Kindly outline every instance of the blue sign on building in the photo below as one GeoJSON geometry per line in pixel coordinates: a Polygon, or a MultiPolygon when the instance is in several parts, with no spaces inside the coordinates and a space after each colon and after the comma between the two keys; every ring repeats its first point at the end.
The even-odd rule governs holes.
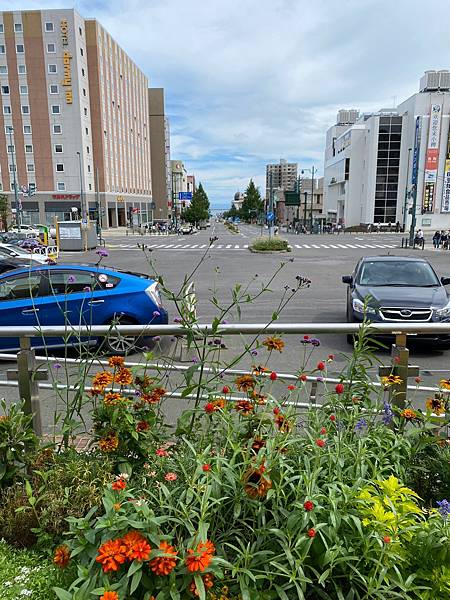
{"type": "Polygon", "coordinates": [[[178,195],[178,199],[181,200],[192,200],[192,192],[179,192],[178,195]]]}

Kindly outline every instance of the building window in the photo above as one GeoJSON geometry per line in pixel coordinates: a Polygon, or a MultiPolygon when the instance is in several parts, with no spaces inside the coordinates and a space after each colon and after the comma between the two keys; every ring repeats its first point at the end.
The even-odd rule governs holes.
{"type": "Polygon", "coordinates": [[[0,191],[3,191],[3,186],[1,180],[0,183],[0,191]]]}
{"type": "Polygon", "coordinates": [[[86,107],[84,107],[84,116],[87,116],[88,115],[88,111],[86,107]]]}
{"type": "Polygon", "coordinates": [[[90,192],[92,190],[92,186],[90,182],[88,185],[89,187],[90,192]]]}
{"type": "Polygon", "coordinates": [[[46,22],[45,25],[45,31],[48,32],[53,32],[54,30],[54,26],[53,22],[46,22]]]}
{"type": "Polygon", "coordinates": [[[85,131],[86,135],[89,135],[89,131],[87,127],[86,126],[85,131]]]}
{"type": "Polygon", "coordinates": [[[51,74],[56,74],[57,72],[57,65],[55,64],[48,64],[48,72],[51,74]]]}
{"type": "Polygon", "coordinates": [[[6,115],[10,115],[11,113],[11,107],[7,105],[4,105],[3,108],[3,114],[6,115]]]}
{"type": "Polygon", "coordinates": [[[21,109],[23,115],[27,115],[30,114],[30,110],[28,105],[23,105],[22,104],[21,109]]]}
{"type": "Polygon", "coordinates": [[[90,152],[90,148],[88,145],[86,148],[87,154],[91,153],[90,152]]]}
{"type": "Polygon", "coordinates": [[[15,146],[13,145],[8,145],[7,148],[7,152],[11,154],[15,152],[15,146]]]}
{"type": "Polygon", "coordinates": [[[33,153],[33,146],[31,145],[25,145],[25,153],[33,153]]]}
{"type": "Polygon", "coordinates": [[[54,147],[55,153],[62,153],[63,151],[63,146],[60,144],[56,144],[54,147]]]}
{"type": "Polygon", "coordinates": [[[0,65],[0,74],[7,74],[8,72],[7,66],[5,65],[0,65]]]}
{"type": "Polygon", "coordinates": [[[8,85],[2,85],[1,87],[1,91],[2,95],[9,95],[10,92],[9,87],[8,85]]]}
{"type": "Polygon", "coordinates": [[[59,124],[54,124],[53,127],[53,134],[61,134],[62,132],[62,126],[59,124]]]}
{"type": "Polygon", "coordinates": [[[56,84],[51,84],[50,87],[50,94],[58,94],[59,92],[58,85],[56,84]]]}
{"type": "Polygon", "coordinates": [[[48,43],[47,46],[47,53],[55,53],[56,51],[55,44],[53,43],[48,43]]]}
{"type": "Polygon", "coordinates": [[[90,174],[91,171],[91,169],[90,165],[87,165],[87,170],[90,174]]]}
{"type": "Polygon", "coordinates": [[[79,27],[79,35],[82,36],[82,29],[83,28],[79,27]]]}
{"type": "Polygon", "coordinates": [[[0,33],[4,33],[4,27],[3,23],[0,23],[0,33]]]}
{"type": "Polygon", "coordinates": [[[19,87],[21,96],[22,95],[27,95],[28,93],[28,86],[26,85],[20,85],[19,87]]]}
{"type": "Polygon", "coordinates": [[[20,54],[24,53],[24,45],[22,44],[17,44],[16,47],[16,51],[19,55],[20,52],[20,54]]]}
{"type": "Polygon", "coordinates": [[[18,65],[18,74],[26,74],[26,66],[24,65],[18,65]]]}
{"type": "Polygon", "coordinates": [[[57,163],[56,166],[56,171],[59,172],[64,172],[64,164],[62,163],[57,163]]]}
{"type": "Polygon", "coordinates": [[[84,52],[83,48],[80,48],[80,52],[81,56],[84,56],[84,52]]]}
{"type": "Polygon", "coordinates": [[[13,181],[12,183],[11,181],[10,186],[11,191],[15,191],[15,185],[13,181]]]}
{"type": "Polygon", "coordinates": [[[9,167],[9,171],[11,172],[15,172],[16,170],[16,165],[14,165],[10,164],[9,167]]]}
{"type": "Polygon", "coordinates": [[[81,70],[82,76],[85,76],[85,71],[83,67],[81,70]]]}
{"type": "Polygon", "coordinates": [[[60,114],[60,106],[58,105],[53,105],[52,104],[51,109],[52,114],[60,114]]]}
{"type": "Polygon", "coordinates": [[[31,125],[24,125],[23,128],[23,133],[26,134],[30,134],[32,133],[32,129],[31,125]]]}
{"type": "Polygon", "coordinates": [[[15,23],[14,26],[14,31],[17,33],[19,33],[23,31],[21,23],[15,23]]]}
{"type": "Polygon", "coordinates": [[[57,190],[60,191],[65,191],[66,187],[65,189],[65,183],[63,182],[57,182],[57,190]]]}
{"type": "Polygon", "coordinates": [[[0,45],[0,54],[5,54],[5,45],[0,45]]]}
{"type": "Polygon", "coordinates": [[[27,166],[27,172],[34,172],[35,170],[35,165],[32,163],[28,163],[27,166]]]}

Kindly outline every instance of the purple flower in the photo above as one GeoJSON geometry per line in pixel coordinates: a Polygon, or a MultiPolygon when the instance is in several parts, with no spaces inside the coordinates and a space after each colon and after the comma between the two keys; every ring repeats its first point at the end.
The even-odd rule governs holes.
{"type": "Polygon", "coordinates": [[[450,513],[450,503],[448,500],[444,499],[440,501],[437,501],[438,509],[438,510],[442,517],[446,518],[450,513]]]}
{"type": "Polygon", "coordinates": [[[221,349],[227,349],[226,345],[223,343],[221,343],[220,346],[221,349]]]}
{"type": "Polygon", "coordinates": [[[325,381],[324,380],[324,378],[320,376],[316,378],[316,381],[321,382],[325,381]]]}
{"type": "Polygon", "coordinates": [[[311,339],[309,338],[302,338],[300,342],[301,342],[301,344],[307,345],[311,343],[311,339]]]}
{"type": "Polygon", "coordinates": [[[109,255],[109,253],[104,249],[100,248],[96,250],[96,254],[100,257],[108,257],[109,255]]]}
{"type": "Polygon", "coordinates": [[[366,428],[367,428],[367,422],[364,418],[360,418],[357,422],[355,426],[355,430],[360,432],[361,431],[366,428]]]}
{"type": "Polygon", "coordinates": [[[55,265],[57,264],[55,260],[50,258],[48,258],[44,261],[49,265],[55,265]]]}
{"type": "Polygon", "coordinates": [[[141,392],[139,390],[135,390],[134,395],[138,397],[142,396],[141,395],[141,392]]]}
{"type": "Polygon", "coordinates": [[[193,357],[191,361],[192,363],[197,364],[199,361],[197,357],[193,357]]]}
{"type": "Polygon", "coordinates": [[[76,277],[73,275],[69,275],[67,279],[67,283],[71,284],[76,282],[76,277]]]}
{"type": "Polygon", "coordinates": [[[225,319],[220,322],[225,325],[229,323],[229,321],[225,319]]]}
{"type": "Polygon", "coordinates": [[[181,317],[175,317],[173,320],[174,323],[181,323],[182,321],[181,317]]]}
{"type": "Polygon", "coordinates": [[[62,368],[62,365],[60,363],[56,362],[53,365],[53,369],[58,370],[62,368]]]}
{"type": "Polygon", "coordinates": [[[91,290],[92,289],[88,286],[86,286],[83,288],[83,292],[90,292],[91,290]]]}
{"type": "Polygon", "coordinates": [[[258,354],[257,350],[251,350],[251,355],[253,356],[257,356],[258,354]]]}
{"type": "Polygon", "coordinates": [[[389,425],[392,422],[394,415],[391,404],[389,402],[385,401],[383,404],[383,415],[382,420],[385,425],[389,425]]]}
{"type": "Polygon", "coordinates": [[[161,337],[159,336],[153,336],[152,340],[155,342],[159,342],[161,339],[161,337]]]}
{"type": "Polygon", "coordinates": [[[213,344],[215,345],[219,345],[221,344],[221,340],[217,338],[213,340],[213,344]]]}
{"type": "Polygon", "coordinates": [[[319,347],[321,343],[319,339],[315,338],[311,338],[310,341],[311,344],[315,347],[319,347]]]}
{"type": "Polygon", "coordinates": [[[153,312],[153,317],[158,317],[160,316],[160,312],[156,310],[154,311],[153,312]]]}

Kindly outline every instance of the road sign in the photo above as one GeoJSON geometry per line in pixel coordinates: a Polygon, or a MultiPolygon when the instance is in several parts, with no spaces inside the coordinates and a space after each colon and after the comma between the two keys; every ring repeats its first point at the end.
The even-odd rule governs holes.
{"type": "Polygon", "coordinates": [[[178,195],[178,199],[181,200],[192,200],[192,192],[179,192],[178,195]]]}
{"type": "Polygon", "coordinates": [[[274,213],[272,212],[268,212],[266,216],[267,220],[269,221],[273,221],[274,219],[274,213]]]}

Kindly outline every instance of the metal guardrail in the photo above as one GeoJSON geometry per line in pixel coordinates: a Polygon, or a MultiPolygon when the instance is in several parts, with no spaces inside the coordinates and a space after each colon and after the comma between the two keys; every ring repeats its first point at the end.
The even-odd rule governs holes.
{"type": "MultiPolygon", "coordinates": [[[[185,336],[191,332],[197,337],[239,335],[259,335],[282,334],[286,335],[305,334],[327,334],[331,333],[350,334],[357,334],[361,325],[356,323],[261,323],[257,324],[222,324],[216,327],[211,324],[199,324],[185,327],[181,324],[155,325],[75,326],[30,326],[0,327],[0,337],[19,337],[21,349],[16,356],[17,370],[8,370],[8,381],[0,381],[0,385],[18,385],[20,399],[24,400],[24,410],[33,416],[33,426],[36,433],[42,436],[42,427],[39,402],[39,385],[46,388],[53,388],[52,384],[38,383],[48,379],[48,371],[38,367],[37,360],[52,360],[45,357],[36,358],[35,350],[31,347],[31,338],[40,337],[104,337],[115,333],[141,337],[166,336],[185,336]]],[[[394,403],[401,407],[405,405],[407,390],[412,389],[434,392],[438,388],[408,386],[408,378],[419,375],[419,367],[409,365],[409,352],[406,346],[407,335],[439,334],[443,335],[450,334],[450,322],[448,323],[372,323],[369,330],[373,334],[389,334],[395,336],[395,342],[392,346],[392,366],[379,367],[379,375],[394,374],[400,377],[401,383],[395,387],[394,403]]],[[[317,385],[317,377],[307,377],[312,383],[311,397],[315,396],[317,385]]],[[[181,365],[170,367],[163,365],[165,370],[181,371],[188,368],[181,365]]],[[[283,379],[297,379],[293,374],[278,374],[283,379]]],[[[243,374],[247,371],[228,370],[234,374],[243,374]]],[[[341,380],[326,378],[329,383],[336,383],[341,380]]],[[[189,292],[195,300],[195,292],[193,288],[189,292]]],[[[373,382],[373,386],[380,386],[380,382],[373,382]]],[[[62,389],[71,389],[71,386],[62,386],[62,389]]],[[[195,301],[190,308],[195,310],[195,301]]],[[[66,362],[75,362],[75,358],[66,362]]],[[[206,367],[210,372],[215,370],[206,367]]],[[[12,359],[13,354],[7,356],[12,359]]]]}

